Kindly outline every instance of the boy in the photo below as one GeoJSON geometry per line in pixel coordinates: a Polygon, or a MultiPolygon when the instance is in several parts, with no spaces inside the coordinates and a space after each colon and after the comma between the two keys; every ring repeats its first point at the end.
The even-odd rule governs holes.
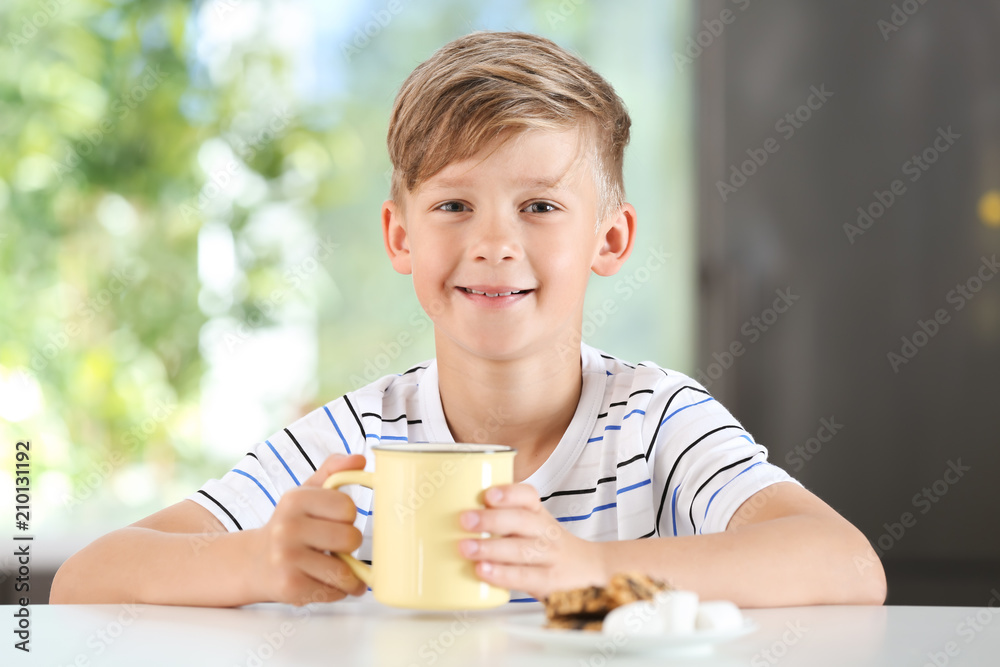
{"type": "Polygon", "coordinates": [[[373,464],[366,447],[380,441],[488,442],[515,446],[515,484],[489,489],[485,509],[461,514],[464,529],[492,533],[497,540],[463,540],[458,547],[483,580],[540,598],[555,590],[605,583],[614,572],[638,569],[710,598],[726,598],[744,606],[884,602],[885,582],[880,564],[857,569],[854,558],[871,552],[865,537],[847,521],[766,459],[767,454],[723,407],[692,379],[648,362],[632,366],[580,342],[584,294],[590,271],[606,277],[617,272],[632,252],[637,212],[623,199],[622,162],[631,120],[611,86],[580,60],[546,39],[521,33],[477,32],[449,43],[412,72],[395,100],[387,140],[394,169],[390,197],[381,210],[385,247],[395,271],[411,275],[418,299],[433,321],[437,358],[340,397],[257,445],[232,471],[173,506],[96,541],[63,564],[53,585],[52,602],[134,602],[229,606],[265,601],[303,604],[361,594],[365,588],[332,552],[357,552],[361,559],[371,558],[371,491],[350,486],[347,493],[319,488],[330,473],[373,464]]]}

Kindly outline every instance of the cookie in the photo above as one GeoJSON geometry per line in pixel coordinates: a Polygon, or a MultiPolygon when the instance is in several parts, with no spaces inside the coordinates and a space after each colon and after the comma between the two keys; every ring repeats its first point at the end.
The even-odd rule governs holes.
{"type": "Polygon", "coordinates": [[[638,572],[614,574],[605,590],[605,594],[611,600],[611,606],[608,610],[637,601],[652,600],[656,594],[672,588],[666,583],[638,572]]]}
{"type": "Polygon", "coordinates": [[[612,601],[603,587],[591,586],[591,587],[554,592],[546,599],[545,604],[547,617],[551,619],[560,616],[568,616],[584,614],[595,614],[602,615],[611,609],[612,601]]]}
{"type": "Polygon", "coordinates": [[[602,629],[603,621],[601,616],[589,615],[578,615],[574,616],[559,616],[548,620],[545,626],[548,629],[556,629],[586,631],[600,632],[602,629]]]}

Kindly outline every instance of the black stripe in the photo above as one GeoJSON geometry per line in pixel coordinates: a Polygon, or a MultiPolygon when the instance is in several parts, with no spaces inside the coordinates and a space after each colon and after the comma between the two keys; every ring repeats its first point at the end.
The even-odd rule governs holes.
{"type": "Polygon", "coordinates": [[[616,358],[605,354],[601,354],[600,356],[605,359],[614,360],[616,360],[616,358]]]}
{"type": "Polygon", "coordinates": [[[627,405],[627,399],[626,401],[622,401],[610,403],[608,407],[612,407],[623,406],[627,405]]]}
{"type": "Polygon", "coordinates": [[[658,432],[664,420],[671,403],[678,394],[685,389],[690,389],[704,394],[711,395],[706,391],[690,385],[686,385],[686,386],[679,388],[668,400],[657,422],[657,426],[651,439],[651,440],[645,456],[648,461],[655,443],[658,432]]]}
{"type": "MultiPolygon", "coordinates": [[[[595,488],[572,490],[558,491],[551,494],[539,500],[544,502],[551,498],[560,496],[577,495],[592,493],[596,492],[596,486],[595,488]]],[[[613,476],[611,477],[602,478],[598,480],[597,485],[609,482],[616,481],[617,477],[613,476]]]]}
{"type": "Polygon", "coordinates": [[[640,453],[628,460],[618,463],[616,467],[619,468],[634,462],[641,459],[643,459],[646,457],[640,453]]]}
{"type": "Polygon", "coordinates": [[[665,499],[668,493],[672,477],[676,470],[682,457],[694,447],[706,438],[713,434],[726,429],[743,429],[738,425],[727,425],[712,430],[700,437],[682,451],[675,460],[666,480],[661,497],[660,504],[656,519],[655,528],[659,530],[665,499]]]}
{"type": "Polygon", "coordinates": [[[647,393],[651,394],[655,393],[653,389],[644,389],[642,390],[638,390],[633,392],[629,394],[629,398],[630,398],[639,394],[647,393]]]}
{"type": "Polygon", "coordinates": [[[367,436],[365,430],[359,417],[352,404],[348,398],[346,394],[342,397],[349,408],[357,423],[362,434],[362,438],[363,442],[367,436]]]}
{"type": "Polygon", "coordinates": [[[728,465],[721,468],[706,480],[696,491],[693,497],[689,510],[689,518],[693,530],[697,532],[694,522],[693,515],[693,506],[698,495],[716,476],[729,469],[753,459],[757,454],[757,453],[728,465]]]}
{"type": "Polygon", "coordinates": [[[199,489],[198,493],[200,493],[209,499],[217,505],[232,521],[237,528],[237,529],[243,531],[242,527],[239,523],[226,507],[225,507],[217,500],[212,496],[203,490],[199,489]]]}
{"type": "Polygon", "coordinates": [[[652,368],[659,371],[664,373],[665,376],[669,377],[669,375],[664,369],[657,366],[651,366],[653,367],[648,366],[641,362],[636,365],[646,368],[652,368]]]}
{"type": "Polygon", "coordinates": [[[638,537],[638,538],[635,539],[643,539],[652,537],[655,534],[656,530],[655,528],[648,533],[638,537]]]}
{"type": "Polygon", "coordinates": [[[599,413],[597,417],[597,419],[603,418],[608,416],[608,412],[603,412],[605,413],[599,413]]]}
{"type": "Polygon", "coordinates": [[[407,424],[411,425],[416,424],[422,424],[422,420],[421,419],[418,419],[414,420],[407,420],[407,424]]]}
{"type": "Polygon", "coordinates": [[[248,454],[247,455],[252,457],[258,460],[259,463],[259,460],[255,453],[251,451],[250,451],[246,453],[248,454]]]}
{"type": "Polygon", "coordinates": [[[287,434],[311,467],[313,471],[316,471],[317,469],[315,465],[294,436],[287,427],[284,430],[286,434],[287,434]]]}
{"type": "Polygon", "coordinates": [[[418,366],[409,369],[400,375],[405,375],[411,373],[412,373],[418,370],[426,369],[428,367],[424,367],[418,366]]]}
{"type": "Polygon", "coordinates": [[[360,562],[364,563],[370,566],[371,566],[372,562],[373,561],[369,560],[360,559],[360,562]]]}

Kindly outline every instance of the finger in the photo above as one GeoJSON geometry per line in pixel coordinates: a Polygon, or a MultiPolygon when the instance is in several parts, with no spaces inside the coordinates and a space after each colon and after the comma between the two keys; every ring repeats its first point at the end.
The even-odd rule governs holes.
{"type": "Polygon", "coordinates": [[[459,545],[460,553],[471,560],[505,564],[545,565],[551,565],[553,561],[554,548],[553,543],[543,537],[531,538],[518,538],[475,539],[462,540],[459,545]]]}
{"type": "Polygon", "coordinates": [[[326,459],[321,465],[302,485],[313,487],[321,487],[324,481],[332,474],[343,470],[363,469],[366,463],[365,458],[361,455],[356,454],[348,456],[341,454],[333,454],[326,459]]]}
{"type": "Polygon", "coordinates": [[[552,568],[542,566],[512,565],[494,563],[487,561],[476,563],[475,573],[483,581],[503,589],[524,591],[539,599],[554,591],[553,583],[552,568]]]}
{"type": "Polygon", "coordinates": [[[280,499],[279,503],[284,503],[283,510],[309,517],[331,521],[353,523],[356,517],[357,509],[351,497],[339,491],[312,487],[301,487],[289,491],[280,499]]]}
{"type": "Polygon", "coordinates": [[[362,543],[362,534],[353,524],[319,519],[307,518],[302,521],[302,533],[305,545],[320,552],[327,551],[341,553],[351,553],[360,547],[362,543]]]}
{"type": "Polygon", "coordinates": [[[300,570],[320,585],[331,587],[346,594],[355,595],[363,594],[367,590],[367,586],[355,576],[345,562],[335,555],[330,555],[312,550],[306,550],[299,563],[300,570]]]}
{"type": "Polygon", "coordinates": [[[536,537],[544,534],[546,527],[552,519],[546,515],[523,509],[488,509],[484,510],[475,510],[463,512],[460,517],[460,526],[468,531],[489,533],[498,536],[513,536],[536,537]]]}
{"type": "Polygon", "coordinates": [[[512,508],[517,507],[533,511],[541,510],[541,503],[536,489],[528,484],[519,484],[499,485],[488,488],[484,495],[487,507],[494,508],[512,508]]]}

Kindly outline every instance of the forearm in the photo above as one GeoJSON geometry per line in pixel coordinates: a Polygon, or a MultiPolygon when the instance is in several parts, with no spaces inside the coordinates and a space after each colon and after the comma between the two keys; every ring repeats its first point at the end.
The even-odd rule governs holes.
{"type": "Polygon", "coordinates": [[[65,562],[54,579],[50,603],[139,603],[226,607],[258,602],[250,584],[248,561],[254,530],[232,533],[218,532],[196,534],[164,532],[147,528],[127,527],[108,534],[89,545],[65,562]]]}
{"type": "Polygon", "coordinates": [[[696,591],[703,599],[728,599],[743,607],[765,607],[822,604],[882,604],[885,596],[885,582],[881,564],[867,559],[870,548],[862,534],[847,522],[807,515],[796,515],[743,526],[715,534],[602,543],[604,565],[607,575],[626,570],[640,570],[670,581],[677,588],[696,591]],[[858,555],[865,559],[865,568],[855,565],[858,555]]]}

